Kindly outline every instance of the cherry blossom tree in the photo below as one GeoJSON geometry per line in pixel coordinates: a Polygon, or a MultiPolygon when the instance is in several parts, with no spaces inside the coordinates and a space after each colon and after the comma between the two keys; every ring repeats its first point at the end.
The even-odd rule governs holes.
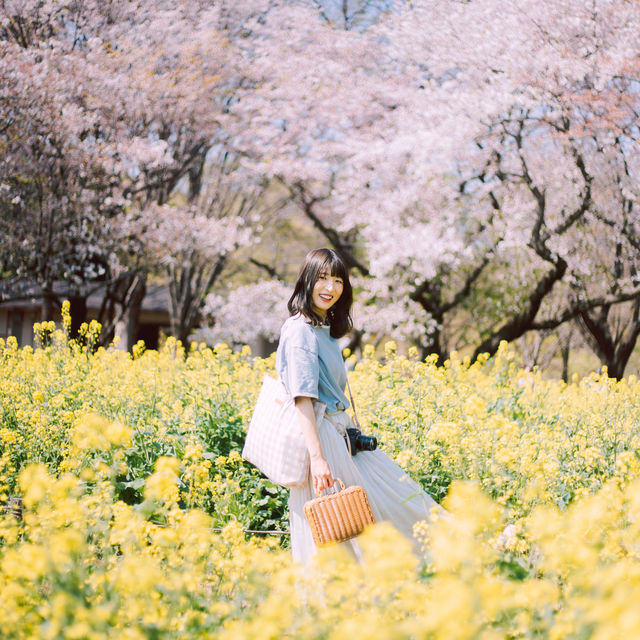
{"type": "Polygon", "coordinates": [[[272,344],[277,342],[282,324],[288,315],[286,303],[291,293],[291,287],[276,278],[233,287],[211,294],[207,297],[203,312],[208,321],[208,328],[198,332],[198,337],[211,344],[222,342],[238,345],[266,341],[272,344]]]}
{"type": "Polygon", "coordinates": [[[159,265],[164,272],[168,282],[170,303],[171,333],[186,345],[191,332],[200,318],[205,299],[221,275],[229,259],[238,248],[248,245],[254,240],[253,223],[261,218],[265,205],[262,195],[263,184],[248,172],[239,170],[235,159],[226,151],[220,151],[207,163],[198,196],[183,204],[152,204],[128,220],[130,234],[144,238],[149,263],[159,265]]]}
{"type": "Polygon", "coordinates": [[[54,280],[75,281],[79,298],[88,296],[90,282],[107,283],[104,309],[111,329],[123,312],[139,303],[144,291],[146,273],[155,267],[140,261],[146,239],[130,235],[126,219],[137,211],[165,202],[184,178],[191,198],[199,192],[206,153],[229,135],[228,105],[241,75],[234,62],[226,25],[228,17],[224,4],[213,8],[205,2],[73,3],[35,1],[5,2],[0,9],[0,60],[3,157],[0,196],[6,214],[3,218],[5,271],[19,278],[35,279],[42,287],[44,317],[52,317],[54,280]]]}
{"type": "MultiPolygon", "coordinates": [[[[42,288],[44,316],[52,318],[53,284],[56,279],[65,279],[78,287],[82,282],[103,280],[109,267],[108,256],[116,240],[110,233],[110,223],[117,212],[118,189],[104,165],[100,146],[89,140],[95,121],[90,113],[78,114],[72,103],[74,92],[67,78],[78,77],[78,61],[75,55],[63,56],[50,49],[37,46],[25,48],[15,43],[3,42],[0,63],[2,97],[0,101],[3,147],[0,198],[3,211],[2,224],[5,269],[18,278],[33,278],[42,288]],[[63,87],[68,97],[55,92],[63,87]]],[[[24,25],[19,33],[30,33],[24,25]]]]}
{"type": "Polygon", "coordinates": [[[354,272],[359,293],[357,321],[367,333],[408,339],[444,360],[452,348],[464,348],[474,357],[534,330],[550,330],[575,320],[614,375],[621,374],[637,338],[637,266],[638,86],[639,0],[569,0],[534,3],[529,0],[417,0],[410,2],[314,0],[167,1],[61,3],[53,1],[4,2],[0,10],[1,141],[3,150],[0,196],[6,242],[2,257],[4,272],[35,277],[46,290],[54,280],[74,273],[79,282],[108,282],[112,317],[140,298],[148,272],[167,273],[172,288],[174,331],[185,338],[233,249],[247,243],[252,214],[261,210],[262,187],[277,185],[296,206],[298,214],[342,253],[354,272]],[[232,192],[240,201],[208,194],[212,149],[232,149],[236,176],[260,176],[232,192]]]}
{"type": "MultiPolygon", "coordinates": [[[[297,195],[301,211],[364,277],[363,281],[365,321],[375,332],[406,335],[442,357],[464,337],[474,353],[494,352],[501,340],[513,340],[533,329],[548,328],[639,295],[630,269],[615,291],[600,288],[598,271],[614,254],[599,262],[588,238],[603,237],[603,248],[621,226],[622,209],[610,212],[610,230],[596,223],[597,212],[613,184],[629,182],[616,155],[634,156],[635,129],[617,122],[637,113],[637,74],[630,63],[637,58],[638,2],[556,2],[540,6],[524,2],[417,2],[358,33],[314,23],[303,6],[284,6],[278,17],[279,27],[267,19],[263,47],[272,54],[262,56],[256,72],[264,77],[256,101],[246,105],[262,171],[278,176],[297,195]],[[455,326],[462,312],[473,319],[472,326],[455,326]],[[547,302],[558,297],[567,299],[561,311],[547,302]],[[617,152],[612,146],[616,136],[621,137],[617,152]]],[[[622,254],[636,260],[629,246],[622,254]]]]}

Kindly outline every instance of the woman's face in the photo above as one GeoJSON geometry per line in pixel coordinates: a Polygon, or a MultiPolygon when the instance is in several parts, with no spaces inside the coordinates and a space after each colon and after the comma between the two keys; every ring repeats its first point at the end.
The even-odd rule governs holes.
{"type": "Polygon", "coordinates": [[[321,272],[314,286],[312,295],[313,309],[320,317],[324,319],[328,310],[338,301],[343,291],[343,279],[337,276],[333,276],[329,273],[321,272]]]}

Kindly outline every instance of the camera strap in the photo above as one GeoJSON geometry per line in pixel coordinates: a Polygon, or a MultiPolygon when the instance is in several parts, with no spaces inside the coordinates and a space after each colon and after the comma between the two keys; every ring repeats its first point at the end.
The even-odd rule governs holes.
{"type": "Polygon", "coordinates": [[[361,429],[357,415],[355,404],[351,390],[348,377],[348,372],[345,364],[345,370],[347,383],[347,387],[349,395],[351,406],[353,410],[354,420],[356,426],[360,431],[361,429]]]}

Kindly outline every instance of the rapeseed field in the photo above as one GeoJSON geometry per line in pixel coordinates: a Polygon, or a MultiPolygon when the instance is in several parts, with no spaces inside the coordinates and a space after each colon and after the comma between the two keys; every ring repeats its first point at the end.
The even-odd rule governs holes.
{"type": "Polygon", "coordinates": [[[223,344],[211,349],[196,345],[187,353],[171,338],[156,353],[138,345],[132,353],[94,347],[100,326],[88,324],[71,340],[67,312],[61,330],[50,323],[36,324],[37,347],[19,348],[13,338],[0,343],[0,507],[0,611],[0,637],[10,639],[94,639],[253,638],[493,640],[503,638],[616,640],[640,635],[640,448],[640,383],[632,377],[617,382],[600,373],[566,384],[520,368],[506,344],[494,358],[471,364],[453,354],[444,366],[398,354],[392,342],[378,358],[369,346],[359,360],[347,357],[362,429],[378,437],[382,447],[451,513],[415,527],[424,549],[419,558],[389,524],[376,524],[359,539],[364,561],[358,564],[335,548],[319,552],[314,566],[302,570],[290,561],[286,533],[266,535],[246,531],[287,532],[287,492],[271,484],[240,458],[244,433],[264,373],[273,369],[273,359],[254,359],[247,348],[236,353],[223,344]]]}

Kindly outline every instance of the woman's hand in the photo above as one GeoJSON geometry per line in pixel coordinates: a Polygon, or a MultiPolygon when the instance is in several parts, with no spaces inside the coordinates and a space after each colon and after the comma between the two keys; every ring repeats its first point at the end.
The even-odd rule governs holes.
{"type": "Polygon", "coordinates": [[[310,468],[315,492],[319,497],[321,490],[329,488],[334,485],[334,479],[330,468],[325,458],[320,455],[310,457],[310,468]]]}
{"type": "Polygon", "coordinates": [[[321,445],[318,434],[318,428],[316,422],[312,399],[308,397],[299,396],[295,398],[295,405],[298,412],[300,425],[310,457],[310,469],[313,481],[314,490],[318,496],[322,490],[333,486],[334,480],[330,467],[322,451],[321,445]]]}

